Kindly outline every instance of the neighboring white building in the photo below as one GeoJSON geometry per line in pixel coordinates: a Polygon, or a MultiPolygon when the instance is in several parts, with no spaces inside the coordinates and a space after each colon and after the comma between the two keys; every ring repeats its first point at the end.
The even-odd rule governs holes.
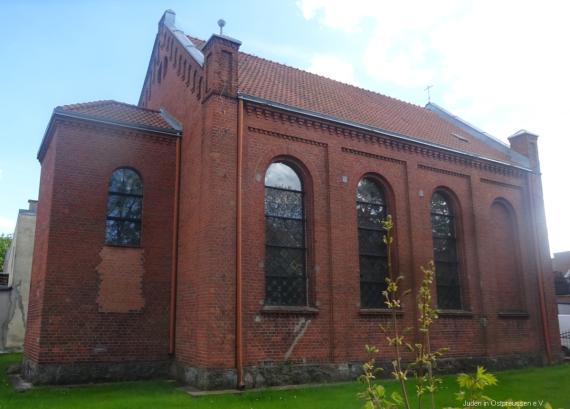
{"type": "Polygon", "coordinates": [[[7,252],[2,273],[8,275],[0,283],[0,352],[17,350],[21,350],[23,346],[27,317],[30,281],[35,230],[37,201],[29,200],[29,209],[20,209],[11,245],[7,252]]]}

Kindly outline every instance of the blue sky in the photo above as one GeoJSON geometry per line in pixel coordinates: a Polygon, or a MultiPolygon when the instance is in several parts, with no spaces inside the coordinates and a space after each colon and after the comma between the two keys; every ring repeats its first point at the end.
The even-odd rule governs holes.
{"type": "Polygon", "coordinates": [[[461,1],[381,0],[177,1],[26,1],[0,2],[0,56],[1,123],[0,176],[0,234],[13,231],[18,209],[26,207],[28,198],[37,198],[40,168],[36,154],[53,108],[59,105],[105,99],[137,103],[160,17],[168,7],[176,12],[176,24],[187,33],[205,39],[217,30],[216,20],[223,17],[227,22],[225,33],[242,41],[244,51],[347,82],[420,105],[427,103],[426,85],[434,85],[431,91],[432,100],[502,140],[522,128],[538,133],[551,251],[570,250],[568,206],[570,199],[567,162],[570,145],[567,127],[570,61],[566,51],[570,30],[565,20],[569,10],[563,1],[461,1]]]}

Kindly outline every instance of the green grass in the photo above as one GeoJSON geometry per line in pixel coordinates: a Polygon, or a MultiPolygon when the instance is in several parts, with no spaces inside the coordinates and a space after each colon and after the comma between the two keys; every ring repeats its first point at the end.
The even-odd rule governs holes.
{"type": "MultiPolygon", "coordinates": [[[[39,387],[27,392],[19,393],[13,391],[9,385],[5,372],[7,366],[22,358],[19,354],[0,355],[0,409],[20,409],[113,408],[160,409],[179,408],[202,409],[208,408],[249,409],[276,408],[345,409],[362,408],[362,403],[355,396],[363,387],[357,383],[283,391],[248,392],[237,395],[222,395],[194,398],[179,390],[173,382],[165,381],[129,382],[68,388],[62,387],[39,387]]],[[[495,373],[499,380],[499,386],[488,388],[488,394],[498,400],[510,398],[526,401],[548,400],[555,408],[570,408],[570,365],[558,365],[545,368],[533,368],[495,373]]],[[[438,407],[454,405],[453,394],[457,389],[454,377],[446,375],[438,399],[438,407]]],[[[396,385],[390,381],[383,382],[389,391],[396,390],[396,385]]]]}

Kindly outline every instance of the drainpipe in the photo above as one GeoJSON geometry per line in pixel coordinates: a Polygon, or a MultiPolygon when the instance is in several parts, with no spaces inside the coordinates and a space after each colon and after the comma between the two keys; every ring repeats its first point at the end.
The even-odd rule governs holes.
{"type": "Polygon", "coordinates": [[[532,214],[531,218],[534,232],[534,250],[538,276],[537,278],[539,290],[539,300],[543,335],[548,363],[552,365],[552,355],[550,341],[548,321],[548,317],[545,298],[544,279],[541,253],[539,248],[541,241],[538,229],[539,227],[536,219],[537,215],[537,208],[535,200],[535,191],[536,187],[532,175],[527,175],[527,181],[529,188],[530,206],[532,214]]]}
{"type": "Polygon", "coordinates": [[[235,346],[236,354],[237,386],[239,390],[245,388],[244,377],[243,342],[243,324],[242,263],[242,184],[243,172],[242,168],[243,156],[243,100],[239,98],[238,105],[238,122],[237,126],[238,130],[237,139],[237,175],[236,198],[236,320],[235,324],[236,330],[236,344],[235,346]]]}
{"type": "Polygon", "coordinates": [[[175,349],[175,333],[176,313],[177,279],[178,252],[179,206],[180,174],[181,150],[181,141],[180,137],[176,141],[176,153],[175,176],[174,202],[173,213],[173,226],[172,249],[172,253],[171,257],[172,261],[171,276],[170,318],[169,321],[169,354],[173,356],[175,349]]]}

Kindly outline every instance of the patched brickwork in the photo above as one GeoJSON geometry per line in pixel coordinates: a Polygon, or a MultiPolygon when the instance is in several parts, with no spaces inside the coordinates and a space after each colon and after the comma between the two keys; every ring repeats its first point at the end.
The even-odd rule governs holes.
{"type": "Polygon", "coordinates": [[[99,254],[101,258],[101,262],[97,267],[100,282],[97,300],[100,312],[108,312],[123,313],[140,311],[144,307],[145,303],[143,296],[143,279],[145,274],[144,263],[144,249],[112,247],[104,246],[99,254]]]}

